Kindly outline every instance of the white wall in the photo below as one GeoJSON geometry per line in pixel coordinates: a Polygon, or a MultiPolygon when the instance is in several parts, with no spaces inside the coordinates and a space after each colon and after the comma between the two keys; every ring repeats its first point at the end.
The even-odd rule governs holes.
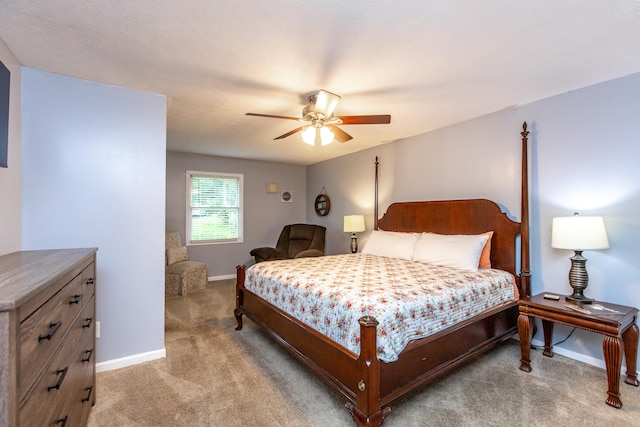
{"type": "Polygon", "coordinates": [[[22,116],[23,120],[23,249],[79,247],[98,247],[97,262],[97,320],[101,322],[101,337],[97,343],[97,361],[101,362],[145,354],[150,358],[164,356],[164,248],[166,131],[166,97],[85,81],[31,69],[23,68],[22,116]]]}
{"type": "Polygon", "coordinates": [[[167,156],[167,180],[166,225],[167,231],[179,231],[183,242],[185,237],[186,193],[186,181],[185,174],[187,170],[210,172],[239,173],[244,175],[244,241],[240,243],[193,246],[188,247],[189,259],[207,263],[209,278],[235,276],[236,271],[235,267],[240,264],[253,264],[253,258],[249,253],[253,248],[264,246],[274,246],[284,225],[293,223],[306,222],[306,170],[304,166],[278,163],[171,152],[167,156]],[[279,194],[266,194],[266,182],[277,182],[280,190],[290,190],[294,197],[291,202],[282,202],[279,194]]]}
{"type": "Polygon", "coordinates": [[[10,91],[8,149],[8,168],[0,168],[0,255],[21,250],[21,236],[22,210],[21,206],[22,188],[21,117],[21,67],[15,56],[11,53],[2,40],[0,40],[0,61],[10,70],[10,91]]]}
{"type": "MultiPolygon", "coordinates": [[[[367,214],[367,226],[373,223],[373,167],[373,159],[379,154],[381,165],[381,215],[389,202],[396,201],[471,198],[488,198],[500,203],[512,218],[520,219],[519,197],[520,173],[520,133],[522,121],[528,121],[530,128],[530,196],[532,293],[552,291],[569,295],[568,273],[572,251],[552,249],[550,245],[551,221],[554,216],[569,215],[574,212],[603,216],[612,248],[600,251],[585,251],[590,279],[586,294],[599,300],[640,307],[640,173],[637,164],[640,154],[636,116],[640,110],[640,73],[630,76],[557,96],[344,157],[308,166],[307,189],[316,189],[330,182],[334,200],[339,200],[335,217],[329,218],[328,247],[348,250],[348,241],[341,232],[341,215],[350,211],[367,214]]],[[[556,348],[557,352],[603,367],[602,336],[578,330],[568,341],[556,348]]],[[[555,342],[569,333],[566,327],[555,326],[555,342]]],[[[309,204],[316,195],[308,190],[309,204]]],[[[363,233],[363,243],[368,233],[363,233]]]]}

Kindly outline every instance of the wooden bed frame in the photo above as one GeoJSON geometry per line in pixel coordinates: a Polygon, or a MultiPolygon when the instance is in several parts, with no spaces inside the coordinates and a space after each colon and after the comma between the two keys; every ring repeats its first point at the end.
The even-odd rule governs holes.
{"type": "MultiPolygon", "coordinates": [[[[376,352],[376,319],[370,316],[360,317],[361,339],[360,355],[353,353],[244,288],[245,266],[240,264],[237,268],[236,303],[235,316],[237,320],[237,330],[242,329],[242,315],[248,317],[347,400],[346,407],[358,426],[378,426],[391,411],[390,404],[410,392],[457,368],[461,364],[474,358],[508,338],[517,331],[518,301],[490,310],[426,338],[411,341],[396,361],[389,363],[378,360],[376,352]]],[[[509,271],[514,275],[521,297],[530,294],[528,215],[527,126],[525,121],[522,133],[522,162],[521,223],[514,222],[493,202],[481,199],[427,202],[395,203],[389,206],[384,216],[378,220],[378,161],[376,157],[375,216],[375,227],[390,231],[418,232],[429,231],[444,234],[478,234],[493,230],[491,254],[492,267],[509,271]],[[521,273],[516,274],[516,236],[521,235],[521,273]]]]}

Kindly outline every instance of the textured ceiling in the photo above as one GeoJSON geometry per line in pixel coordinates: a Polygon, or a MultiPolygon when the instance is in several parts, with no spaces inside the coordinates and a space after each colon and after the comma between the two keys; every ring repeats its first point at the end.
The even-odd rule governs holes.
{"type": "Polygon", "coordinates": [[[538,1],[418,0],[389,1],[355,0],[266,0],[258,1],[184,0],[0,0],[0,37],[24,66],[93,81],[167,95],[168,103],[168,150],[304,164],[311,164],[590,85],[640,71],[640,0],[542,0],[538,1]],[[322,88],[343,96],[335,114],[339,115],[392,114],[391,124],[342,126],[355,139],[343,144],[334,143],[325,147],[312,147],[302,143],[299,134],[273,142],[273,138],[299,126],[293,121],[244,116],[246,111],[299,117],[310,93],[322,88]]]}

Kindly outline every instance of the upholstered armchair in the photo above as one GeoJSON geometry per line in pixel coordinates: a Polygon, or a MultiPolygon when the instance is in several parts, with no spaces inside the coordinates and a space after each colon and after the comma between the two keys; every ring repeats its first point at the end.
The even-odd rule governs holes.
{"type": "Polygon", "coordinates": [[[326,228],[320,225],[304,224],[291,224],[285,226],[280,235],[275,248],[271,247],[264,247],[253,249],[250,253],[255,259],[256,263],[264,261],[289,259],[305,257],[310,257],[323,256],[325,248],[325,236],[326,228]]]}
{"type": "Polygon", "coordinates": [[[192,261],[188,260],[187,248],[182,244],[180,236],[178,232],[167,232],[165,236],[166,261],[165,274],[165,293],[183,295],[204,289],[207,283],[208,279],[206,264],[202,262],[192,261]]]}

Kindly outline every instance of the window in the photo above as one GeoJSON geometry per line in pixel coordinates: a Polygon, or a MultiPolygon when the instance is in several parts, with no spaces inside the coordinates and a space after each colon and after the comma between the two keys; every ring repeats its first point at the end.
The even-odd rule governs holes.
{"type": "Polygon", "coordinates": [[[229,243],[242,242],[242,223],[243,175],[237,174],[216,173],[187,171],[186,175],[187,199],[186,228],[187,244],[193,245],[202,244],[229,243]]]}

